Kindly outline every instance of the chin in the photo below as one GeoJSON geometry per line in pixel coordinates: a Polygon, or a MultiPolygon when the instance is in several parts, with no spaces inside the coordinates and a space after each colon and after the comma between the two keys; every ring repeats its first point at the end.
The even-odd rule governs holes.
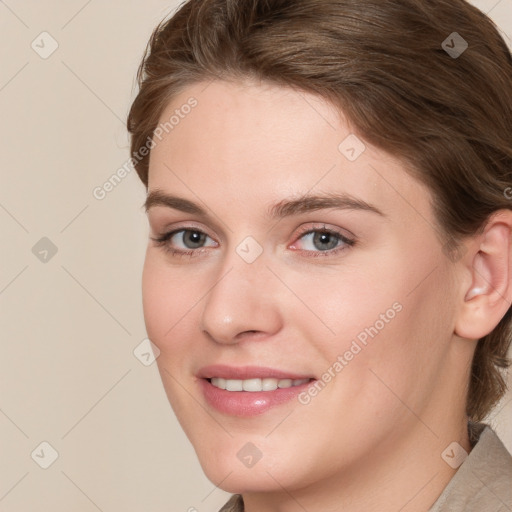
{"type": "Polygon", "coordinates": [[[281,491],[283,487],[288,488],[293,485],[289,475],[285,481],[281,476],[281,471],[277,474],[271,471],[265,466],[249,468],[240,467],[236,468],[232,467],[228,468],[224,465],[201,465],[206,476],[214,485],[227,492],[237,494],[241,494],[251,492],[255,493],[281,491]]]}
{"type": "MultiPolygon", "coordinates": [[[[282,491],[282,487],[289,488],[295,488],[301,476],[297,474],[297,469],[305,466],[297,457],[296,450],[291,450],[293,457],[287,456],[279,451],[279,446],[268,442],[264,447],[262,439],[260,451],[250,440],[252,436],[237,436],[224,443],[213,443],[194,445],[198,459],[205,475],[212,483],[224,491],[232,493],[265,492],[282,491]]],[[[258,439],[253,440],[258,445],[258,439]]]]}

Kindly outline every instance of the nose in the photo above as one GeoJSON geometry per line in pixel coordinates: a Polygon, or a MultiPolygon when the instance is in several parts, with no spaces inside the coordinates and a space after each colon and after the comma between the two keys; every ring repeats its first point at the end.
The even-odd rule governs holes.
{"type": "Polygon", "coordinates": [[[234,252],[226,258],[221,270],[212,283],[211,288],[202,302],[202,307],[200,325],[201,330],[217,343],[228,344],[240,343],[243,339],[268,337],[279,331],[282,326],[282,317],[280,310],[282,303],[278,296],[278,286],[279,282],[266,266],[262,255],[253,263],[247,263],[234,252]]]}

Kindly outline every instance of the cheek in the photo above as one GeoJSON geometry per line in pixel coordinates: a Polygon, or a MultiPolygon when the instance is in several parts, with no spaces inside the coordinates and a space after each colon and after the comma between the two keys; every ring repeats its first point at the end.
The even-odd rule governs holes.
{"type": "MultiPolygon", "coordinates": [[[[148,248],[142,274],[142,290],[144,318],[148,337],[158,348],[160,352],[156,362],[167,397],[180,422],[188,416],[187,409],[190,405],[190,397],[182,391],[182,384],[188,380],[187,374],[190,340],[186,338],[186,332],[190,333],[190,321],[192,317],[193,307],[200,295],[200,290],[193,286],[186,286],[184,278],[179,278],[180,272],[172,268],[157,251],[148,248]]],[[[187,424],[182,424],[182,428],[186,431],[187,424]]]]}
{"type": "Polygon", "coordinates": [[[148,335],[152,342],[156,344],[161,349],[161,341],[165,333],[165,327],[169,328],[168,320],[168,315],[172,310],[172,304],[168,302],[170,298],[166,286],[161,278],[162,274],[160,266],[155,262],[155,258],[151,256],[149,248],[148,248],[143,268],[142,279],[142,294],[144,318],[148,335]]]}
{"type": "Polygon", "coordinates": [[[367,404],[373,402],[375,414],[382,417],[389,416],[386,407],[397,408],[408,419],[407,408],[400,405],[402,401],[415,411],[421,411],[433,396],[440,372],[444,367],[451,340],[453,315],[453,306],[450,302],[448,287],[449,277],[440,270],[419,285],[411,279],[408,284],[400,289],[395,289],[396,295],[388,295],[397,299],[392,310],[386,312],[382,322],[375,321],[372,328],[361,331],[367,341],[361,352],[355,357],[349,372],[353,378],[352,387],[362,393],[367,404]]]}
{"type": "Polygon", "coordinates": [[[399,314],[396,309],[401,309],[400,302],[404,295],[399,280],[388,278],[392,273],[383,273],[374,265],[361,268],[332,268],[327,272],[307,273],[290,276],[287,280],[300,299],[301,304],[293,296],[283,310],[290,316],[290,324],[301,325],[304,333],[309,333],[309,339],[322,352],[335,356],[349,349],[352,340],[359,339],[363,342],[376,332],[385,331],[399,314]]]}
{"type": "Polygon", "coordinates": [[[153,249],[148,249],[142,273],[142,287],[143,309],[146,328],[149,337],[161,351],[166,351],[171,343],[175,344],[176,337],[175,333],[193,317],[193,311],[204,293],[197,282],[190,273],[185,274],[165,263],[164,258],[153,249]]]}
{"type": "Polygon", "coordinates": [[[362,394],[366,400],[358,402],[359,406],[380,397],[375,412],[385,403],[398,401],[386,386],[391,387],[400,396],[412,395],[411,400],[424,401],[440,367],[448,347],[452,331],[453,306],[450,302],[449,284],[450,278],[445,269],[431,262],[413,267],[397,257],[385,269],[383,265],[366,266],[364,274],[356,269],[349,269],[341,274],[317,279],[307,276],[301,277],[300,287],[304,303],[311,305],[317,316],[300,314],[296,311],[293,319],[302,326],[302,331],[307,333],[325,367],[317,369],[344,377],[334,379],[338,384],[341,393],[362,394]],[[333,367],[340,357],[342,362],[333,367]]]}

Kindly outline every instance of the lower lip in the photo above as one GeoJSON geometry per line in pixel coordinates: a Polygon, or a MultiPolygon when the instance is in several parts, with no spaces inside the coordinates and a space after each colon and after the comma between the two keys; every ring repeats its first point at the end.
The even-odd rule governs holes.
{"type": "Polygon", "coordinates": [[[294,399],[303,391],[315,381],[311,381],[300,385],[287,388],[279,388],[273,391],[250,392],[246,391],[228,391],[215,387],[207,379],[200,379],[199,383],[205,398],[208,403],[217,410],[228,415],[245,417],[258,415],[263,413],[274,407],[284,404],[294,399]]]}

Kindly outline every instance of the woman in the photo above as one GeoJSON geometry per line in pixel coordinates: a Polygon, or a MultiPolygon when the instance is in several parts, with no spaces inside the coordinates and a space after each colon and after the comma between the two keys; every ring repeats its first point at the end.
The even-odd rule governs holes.
{"type": "Polygon", "coordinates": [[[222,511],[486,511],[511,509],[512,458],[484,418],[507,389],[501,370],[507,367],[510,332],[512,210],[508,192],[512,178],[512,59],[504,41],[488,18],[463,0],[191,0],[154,30],[138,74],[140,89],[127,119],[134,165],[148,193],[145,205],[151,229],[143,273],[143,307],[148,336],[161,352],[157,363],[168,398],[210,481],[234,494],[222,511]]]}

